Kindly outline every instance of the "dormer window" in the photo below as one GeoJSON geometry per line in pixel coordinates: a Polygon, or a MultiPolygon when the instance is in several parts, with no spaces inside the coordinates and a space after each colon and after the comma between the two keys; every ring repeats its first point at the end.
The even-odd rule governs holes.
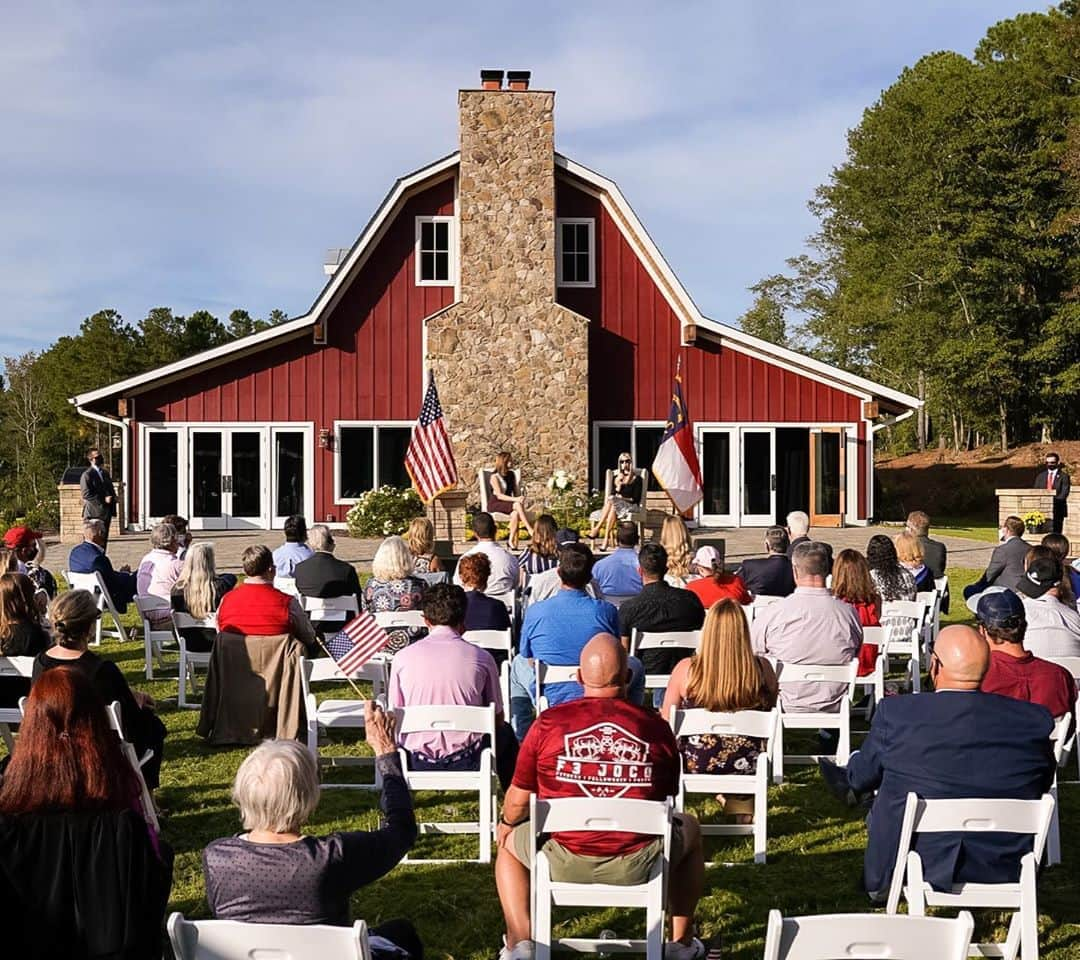
{"type": "Polygon", "coordinates": [[[557,285],[563,287],[595,287],[595,220],[591,218],[562,218],[557,220],[556,245],[557,285]]]}
{"type": "Polygon", "coordinates": [[[455,282],[455,263],[453,238],[454,228],[454,217],[438,216],[416,217],[416,282],[418,286],[453,286],[455,282]]]}

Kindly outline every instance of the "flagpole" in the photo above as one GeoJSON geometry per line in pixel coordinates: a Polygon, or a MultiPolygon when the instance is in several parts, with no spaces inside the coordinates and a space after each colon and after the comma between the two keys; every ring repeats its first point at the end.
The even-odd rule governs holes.
{"type": "MultiPolygon", "coordinates": [[[[349,684],[361,700],[366,699],[360,689],[352,679],[341,670],[345,679],[349,684]]],[[[325,645],[321,637],[316,633],[316,640],[321,649],[336,663],[338,663],[325,645]]]]}

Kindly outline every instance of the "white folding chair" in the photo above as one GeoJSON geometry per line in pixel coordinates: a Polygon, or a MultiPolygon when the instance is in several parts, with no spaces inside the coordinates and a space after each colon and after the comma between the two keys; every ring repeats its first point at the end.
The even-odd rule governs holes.
{"type": "Polygon", "coordinates": [[[765,751],[758,755],[753,772],[745,774],[705,774],[688,772],[683,765],[675,810],[685,812],[687,794],[732,795],[754,797],[753,824],[700,824],[701,835],[752,835],[754,839],[754,861],[760,865],[766,862],[767,840],[767,793],[770,769],[779,721],[779,710],[718,713],[696,708],[683,710],[673,707],[669,719],[675,737],[711,735],[718,736],[743,736],[764,739],[766,743],[765,751]]]}
{"type": "Polygon", "coordinates": [[[543,693],[544,685],[569,682],[578,682],[577,677],[578,665],[553,665],[534,659],[536,702],[537,714],[549,707],[548,698],[543,693]]]}
{"type": "Polygon", "coordinates": [[[769,914],[763,960],[833,960],[840,957],[867,960],[874,958],[894,958],[898,960],[967,960],[974,925],[971,914],[963,910],[955,919],[873,914],[840,914],[785,918],[774,908],[769,914]]]}
{"type": "Polygon", "coordinates": [[[145,676],[147,680],[154,680],[153,669],[155,660],[161,669],[165,670],[164,653],[165,644],[174,640],[174,629],[171,620],[171,606],[169,602],[160,597],[152,595],[141,595],[133,598],[142,622],[145,653],[145,676]],[[161,615],[169,614],[168,619],[161,615]]]}
{"type": "Polygon", "coordinates": [[[208,672],[211,655],[209,651],[190,651],[182,630],[197,628],[217,630],[218,623],[216,613],[203,620],[198,620],[186,613],[173,612],[173,626],[179,650],[178,689],[177,708],[186,709],[199,709],[200,705],[188,703],[187,684],[190,683],[192,693],[197,697],[202,696],[197,679],[197,668],[202,668],[208,672]]]}
{"type": "Polygon", "coordinates": [[[856,676],[855,684],[858,689],[868,687],[871,700],[870,705],[866,710],[865,715],[869,721],[875,708],[884,699],[885,683],[885,677],[888,670],[887,647],[887,631],[884,627],[862,627],[863,643],[877,645],[878,651],[874,669],[871,673],[863,676],[856,676]]]}
{"type": "MultiPolygon", "coordinates": [[[[320,769],[328,767],[374,767],[374,782],[362,784],[344,783],[323,783],[322,789],[382,790],[382,779],[372,757],[324,756],[319,754],[319,734],[334,729],[364,729],[364,699],[326,699],[318,702],[311,685],[315,683],[343,683],[348,680],[333,658],[302,659],[301,681],[306,713],[306,744],[320,769]]],[[[363,665],[359,671],[350,675],[349,679],[371,682],[373,689],[372,698],[384,697],[389,679],[389,661],[377,655],[363,665]]]]}
{"type": "Polygon", "coordinates": [[[142,774],[142,766],[152,758],[152,751],[147,751],[141,759],[136,755],[134,746],[125,737],[123,728],[121,710],[119,701],[114,701],[106,706],[110,726],[117,734],[120,740],[122,751],[136,774],[140,789],[140,801],[146,821],[157,831],[160,827],[151,795],[142,774]]]}
{"type": "MultiPolygon", "coordinates": [[[[482,468],[477,471],[479,487],[481,511],[489,513],[496,522],[507,522],[510,518],[509,513],[489,510],[488,504],[492,495],[491,482],[491,477],[495,470],[488,468],[482,468]]],[[[512,469],[515,479],[515,486],[520,492],[521,486],[521,471],[517,469],[512,469]]]]}
{"type": "Polygon", "coordinates": [[[947,799],[925,800],[910,792],[907,797],[897,856],[886,908],[888,914],[897,914],[901,894],[907,902],[909,916],[924,916],[926,906],[942,907],[1014,909],[1005,944],[972,944],[971,955],[1004,957],[1010,960],[1018,955],[1024,960],[1038,960],[1036,871],[1043,854],[1054,807],[1054,799],[1048,793],[1038,800],[992,799],[947,799]],[[915,836],[920,833],[997,832],[1032,835],[1033,851],[1022,856],[1019,883],[957,883],[948,891],[935,891],[923,879],[923,864],[920,855],[912,849],[915,836]]]}
{"type": "Polygon", "coordinates": [[[316,626],[323,624],[339,624],[343,625],[359,613],[359,602],[354,594],[331,598],[301,597],[301,604],[312,624],[316,626]]]}
{"type": "MultiPolygon", "coordinates": [[[[1080,730],[1073,729],[1071,735],[1063,743],[1059,767],[1063,768],[1067,766],[1071,755],[1075,751],[1077,755],[1077,763],[1078,775],[1080,775],[1080,750],[1076,749],[1080,730]]],[[[1050,661],[1056,663],[1066,669],[1080,686],[1080,657],[1044,657],[1050,661]]],[[[1060,780],[1062,784],[1074,785],[1080,781],[1066,780],[1060,780]]]]}
{"type": "Polygon", "coordinates": [[[172,948],[177,960],[293,960],[316,957],[320,960],[372,960],[366,921],[358,920],[351,926],[254,923],[226,920],[210,920],[188,921],[178,911],[169,916],[167,927],[172,948]]]}
{"type": "Polygon", "coordinates": [[[530,831],[533,851],[531,872],[532,928],[536,960],[549,960],[553,948],[582,952],[644,952],[647,960],[663,960],[665,909],[668,877],[670,865],[672,804],[670,799],[658,801],[587,797],[566,799],[540,800],[533,794],[530,799],[530,831]],[[540,835],[583,831],[617,831],[663,839],[662,855],[657,858],[646,882],[638,885],[582,884],[557,881],[551,878],[549,860],[538,842],[540,835]],[[646,937],[642,940],[552,938],[552,906],[626,907],[646,910],[646,937]]]}
{"type": "Polygon", "coordinates": [[[282,592],[300,599],[301,597],[294,577],[288,577],[278,576],[274,578],[273,584],[276,589],[282,592]]]}
{"type": "Polygon", "coordinates": [[[922,650],[923,654],[922,665],[924,669],[928,666],[928,659],[940,629],[940,617],[943,594],[935,589],[916,593],[916,602],[921,603],[926,611],[923,624],[922,650]]]}
{"type": "MultiPolygon", "coordinates": [[[[1056,771],[1049,793],[1054,798],[1054,808],[1047,839],[1047,854],[1046,865],[1051,866],[1062,862],[1058,800],[1058,783],[1056,771]]],[[[1059,770],[1067,760],[1065,745],[1069,742],[1073,718],[1070,713],[1056,719],[1051,738],[1055,758],[1059,770]]]]}
{"type": "Polygon", "coordinates": [[[129,638],[120,618],[120,614],[117,609],[100,574],[96,571],[91,573],[80,573],[64,571],[63,576],[71,589],[82,589],[91,592],[96,598],[99,610],[103,613],[108,612],[114,622],[114,629],[108,630],[104,629],[102,616],[98,618],[95,628],[95,638],[92,645],[100,645],[103,635],[115,637],[125,643],[129,638]]]}
{"type": "Polygon", "coordinates": [[[462,635],[463,639],[475,646],[485,649],[491,652],[500,652],[505,654],[505,658],[499,667],[500,673],[500,688],[502,696],[504,711],[509,711],[510,696],[509,692],[510,662],[513,656],[512,639],[512,630],[508,628],[503,630],[477,630],[467,631],[462,635]]]}
{"type": "MultiPolygon", "coordinates": [[[[478,769],[474,771],[428,770],[410,770],[408,752],[402,747],[399,752],[406,782],[412,791],[476,792],[479,808],[479,820],[470,822],[452,821],[418,823],[421,834],[479,834],[479,853],[477,859],[463,862],[491,863],[492,837],[495,823],[496,783],[494,750],[495,736],[495,709],[493,703],[486,706],[435,705],[409,706],[395,709],[398,737],[408,734],[431,732],[442,733],[452,732],[485,735],[489,738],[488,745],[480,749],[478,769]]],[[[411,858],[407,854],[402,863],[457,863],[461,860],[411,858]]]]}
{"type": "Polygon", "coordinates": [[[786,598],[774,595],[762,595],[753,596],[752,605],[759,609],[769,606],[786,598]]]}
{"type": "MultiPolygon", "coordinates": [[[[22,677],[29,681],[32,679],[35,657],[29,656],[0,656],[0,676],[9,677],[22,677]]],[[[17,725],[22,721],[22,711],[20,706],[6,708],[0,708],[0,736],[5,744],[9,755],[14,751],[14,739],[10,727],[11,723],[17,725]]]]}
{"type": "Polygon", "coordinates": [[[854,692],[858,663],[857,657],[845,665],[828,665],[775,663],[779,684],[794,682],[846,683],[849,689],[836,712],[785,712],[781,698],[778,703],[780,713],[776,747],[774,751],[774,783],[782,783],[785,763],[798,764],[815,764],[821,755],[785,755],[784,734],[787,729],[811,730],[824,729],[837,729],[839,733],[837,752],[831,758],[840,766],[846,765],[850,752],[850,713],[849,704],[854,692]]]}
{"type": "MultiPolygon", "coordinates": [[[[694,653],[700,648],[701,630],[686,631],[650,632],[632,628],[630,654],[640,659],[642,650],[678,650],[694,653]]],[[[645,690],[656,689],[665,690],[670,682],[670,674],[645,674],[645,690]]]]}
{"type": "Polygon", "coordinates": [[[379,626],[385,629],[407,629],[422,628],[426,627],[421,610],[404,610],[400,611],[385,611],[372,613],[379,626]]]}
{"type": "Polygon", "coordinates": [[[923,629],[928,609],[926,605],[918,601],[884,601],[882,607],[880,620],[883,626],[890,632],[889,621],[903,618],[912,621],[910,632],[903,643],[908,649],[900,649],[890,640],[887,651],[889,657],[896,653],[908,656],[910,660],[909,666],[913,693],[921,693],[921,676],[923,629]]]}
{"type": "Polygon", "coordinates": [[[441,584],[449,582],[449,575],[448,571],[443,570],[441,571],[430,571],[413,574],[420,579],[425,581],[428,586],[441,584]]]}

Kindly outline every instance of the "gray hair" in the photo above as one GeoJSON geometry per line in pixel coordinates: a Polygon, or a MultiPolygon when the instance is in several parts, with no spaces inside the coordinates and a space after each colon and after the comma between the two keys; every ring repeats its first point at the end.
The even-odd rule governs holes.
{"type": "Polygon", "coordinates": [[[790,534],[792,539],[807,535],[810,525],[809,515],[802,511],[793,511],[787,514],[786,521],[786,525],[790,534]]]}
{"type": "Polygon", "coordinates": [[[175,547],[177,542],[177,531],[173,525],[166,523],[159,523],[152,530],[150,536],[150,544],[152,548],[159,549],[169,549],[175,547]]]}
{"type": "Polygon", "coordinates": [[[386,538],[376,551],[372,563],[372,574],[375,579],[383,581],[402,580],[413,572],[413,558],[410,550],[402,537],[398,536],[391,536],[386,538]]]}
{"type": "Polygon", "coordinates": [[[266,740],[247,756],[238,769],[232,792],[232,800],[239,807],[244,828],[248,830],[264,830],[277,833],[298,832],[312,814],[319,800],[320,786],[315,760],[306,748],[295,740],[266,740]]]}
{"type": "Polygon", "coordinates": [[[827,577],[829,561],[828,552],[824,544],[816,541],[802,543],[795,547],[792,557],[792,562],[796,572],[804,576],[821,577],[827,577]]]}
{"type": "Polygon", "coordinates": [[[328,526],[324,524],[314,524],[308,530],[308,544],[313,550],[318,551],[333,552],[335,545],[335,540],[328,526]]]}
{"type": "Polygon", "coordinates": [[[105,530],[105,525],[103,521],[99,519],[90,518],[83,521],[83,527],[84,537],[92,540],[104,534],[105,530]]]}

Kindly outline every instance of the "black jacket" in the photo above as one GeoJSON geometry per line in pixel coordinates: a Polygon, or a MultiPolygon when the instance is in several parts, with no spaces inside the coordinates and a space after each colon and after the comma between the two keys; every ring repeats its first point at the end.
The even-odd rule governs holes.
{"type": "Polygon", "coordinates": [[[357,572],[352,565],[324,551],[317,551],[312,555],[295,566],[294,575],[297,589],[302,596],[321,598],[333,598],[353,595],[357,597],[358,605],[361,601],[361,590],[357,572]]]}
{"type": "Polygon", "coordinates": [[[925,566],[932,571],[935,580],[944,577],[947,565],[947,549],[945,544],[939,541],[933,540],[926,536],[917,538],[923,550],[925,566]]]}
{"type": "Polygon", "coordinates": [[[737,572],[741,577],[750,593],[755,596],[787,596],[794,592],[795,585],[791,560],[787,556],[780,554],[773,554],[763,558],[749,559],[743,562],[742,567],[737,572]]]}
{"type": "MultiPolygon", "coordinates": [[[[1067,501],[1071,488],[1071,482],[1068,474],[1059,468],[1055,478],[1053,490],[1055,500],[1063,502],[1067,501]]],[[[1048,471],[1044,469],[1036,475],[1033,485],[1034,488],[1045,490],[1047,486],[1047,479],[1048,471]]]]}
{"type": "Polygon", "coordinates": [[[116,515],[116,495],[113,482],[108,472],[102,468],[100,475],[95,467],[91,466],[84,471],[80,479],[80,486],[83,503],[83,519],[100,519],[107,522],[116,515]],[[107,496],[113,498],[109,504],[104,501],[107,496]]]}

